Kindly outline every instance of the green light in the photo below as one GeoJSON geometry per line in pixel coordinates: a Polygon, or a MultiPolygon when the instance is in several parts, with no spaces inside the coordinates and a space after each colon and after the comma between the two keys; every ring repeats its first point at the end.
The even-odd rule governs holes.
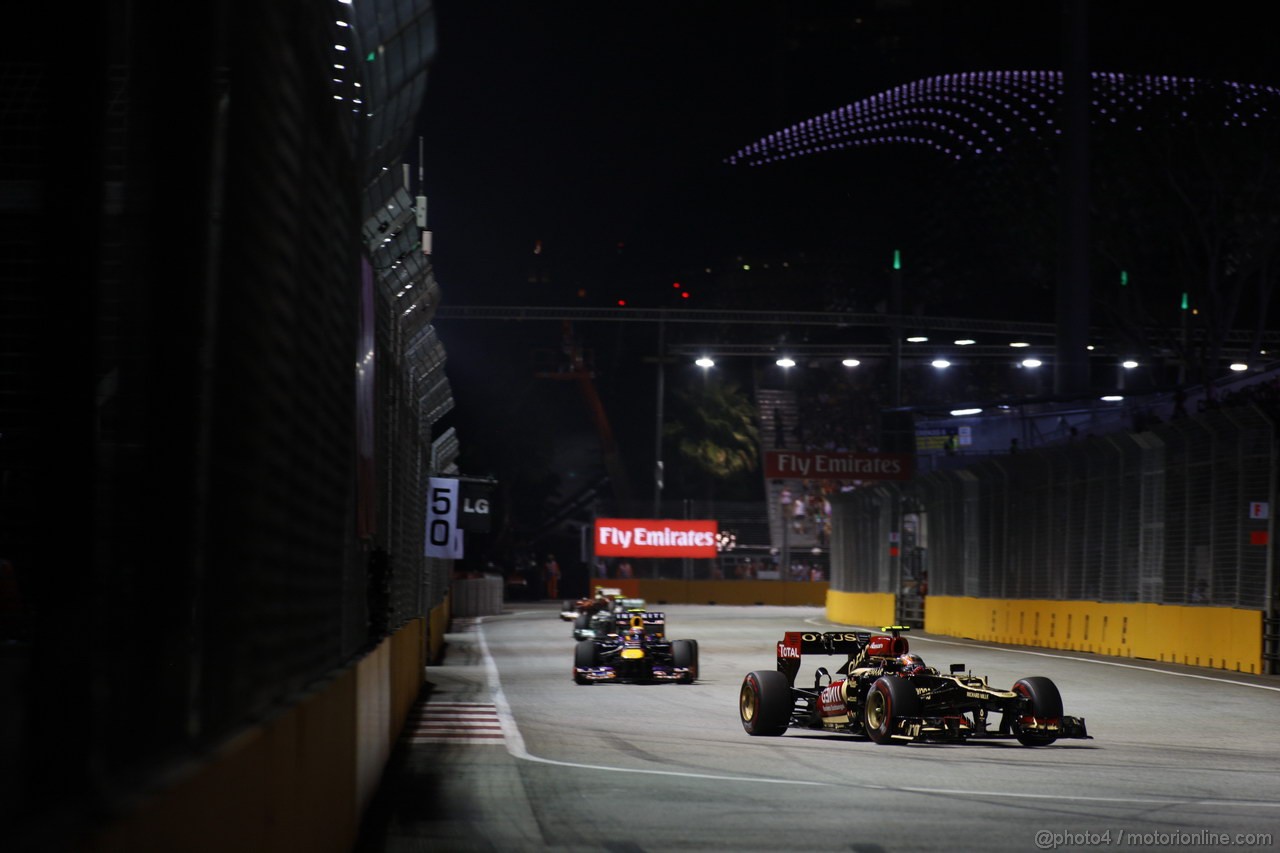
{"type": "Polygon", "coordinates": [[[371,62],[375,61],[376,57],[376,51],[370,51],[366,57],[366,61],[371,62]]]}
{"type": "Polygon", "coordinates": [[[893,270],[901,270],[901,257],[900,250],[895,249],[893,256],[893,270]]]}
{"type": "Polygon", "coordinates": [[[1181,310],[1187,310],[1189,306],[1188,293],[1183,291],[1181,299],[1181,310]]]}
{"type": "Polygon", "coordinates": [[[1120,273],[1120,284],[1122,287],[1127,286],[1128,282],[1128,275],[1126,270],[1122,270],[1120,273]]]}

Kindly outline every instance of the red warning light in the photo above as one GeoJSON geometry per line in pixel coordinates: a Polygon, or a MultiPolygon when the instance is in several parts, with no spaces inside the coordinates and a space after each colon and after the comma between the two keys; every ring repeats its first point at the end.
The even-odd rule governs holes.
{"type": "Polygon", "coordinates": [[[673,282],[672,287],[676,289],[678,289],[681,287],[681,283],[677,281],[678,282],[673,282]]]}
{"type": "Polygon", "coordinates": [[[681,293],[681,298],[688,299],[690,295],[688,291],[685,291],[681,293]]]}
{"type": "Polygon", "coordinates": [[[625,307],[626,303],[626,300],[622,299],[618,299],[617,301],[617,305],[621,307],[625,307]]]}

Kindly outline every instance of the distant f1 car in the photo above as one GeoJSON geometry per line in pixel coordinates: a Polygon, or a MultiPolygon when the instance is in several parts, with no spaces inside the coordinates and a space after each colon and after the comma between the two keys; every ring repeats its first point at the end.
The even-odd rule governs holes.
{"type": "MultiPolygon", "coordinates": [[[[633,611],[642,611],[646,609],[645,599],[622,597],[621,590],[599,587],[595,599],[582,599],[577,603],[576,614],[572,616],[573,626],[572,634],[575,641],[603,637],[616,632],[617,615],[633,611]]],[[[561,615],[563,620],[569,612],[566,608],[561,615]]]]}
{"type": "Polygon", "coordinates": [[[684,639],[670,640],[665,636],[665,613],[652,611],[633,610],[611,615],[609,626],[604,628],[597,613],[593,636],[579,641],[575,647],[573,680],[580,685],[611,681],[632,682],[673,681],[680,684],[690,684],[696,680],[698,672],[698,646],[695,640],[684,639]]]}
{"type": "Polygon", "coordinates": [[[820,730],[866,736],[878,744],[905,743],[922,740],[959,742],[971,739],[1012,738],[1027,746],[1045,746],[1061,738],[1089,738],[1083,718],[1064,716],[1061,696],[1053,681],[1040,675],[1019,679],[1008,691],[990,687],[986,677],[966,673],[964,664],[951,664],[948,675],[940,673],[910,651],[903,626],[889,626],[880,634],[862,631],[840,632],[787,632],[777,646],[777,670],[749,672],[741,687],[739,705],[741,722],[748,735],[780,736],[789,728],[820,730]],[[846,655],[834,677],[823,666],[816,669],[812,688],[795,684],[803,655],[846,655]],[[999,713],[998,725],[992,730],[989,715],[999,713]]]}
{"type": "Polygon", "coordinates": [[[593,597],[562,601],[561,620],[573,622],[584,614],[589,615],[600,610],[609,609],[614,601],[622,596],[622,589],[599,586],[595,588],[593,597]]]}

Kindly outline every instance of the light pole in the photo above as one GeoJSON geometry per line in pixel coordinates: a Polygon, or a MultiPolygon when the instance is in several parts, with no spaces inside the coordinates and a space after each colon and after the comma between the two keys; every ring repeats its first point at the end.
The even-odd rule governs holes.
{"type": "Polygon", "coordinates": [[[656,390],[655,453],[654,486],[653,515],[654,520],[661,518],[661,500],[664,483],[663,438],[664,399],[665,373],[664,367],[665,355],[665,320],[660,319],[658,325],[658,350],[656,362],[657,373],[656,390]]]}
{"type": "Polygon", "coordinates": [[[893,258],[889,312],[892,318],[890,322],[891,346],[889,394],[890,407],[895,409],[901,407],[901,389],[902,345],[903,328],[901,319],[903,288],[900,251],[895,248],[893,258]]]}
{"type": "MultiPolygon", "coordinates": [[[[781,534],[780,572],[779,579],[784,580],[789,580],[790,564],[790,548],[789,535],[792,513],[792,506],[788,503],[779,502],[779,509],[782,529],[781,534]]],[[[792,500],[799,499],[793,496],[792,500]]]]}
{"type": "Polygon", "coordinates": [[[658,519],[662,516],[661,506],[664,483],[663,434],[665,390],[665,364],[676,362],[676,358],[667,356],[665,352],[665,311],[660,313],[658,321],[658,344],[656,356],[643,358],[644,362],[653,361],[656,365],[655,446],[653,518],[658,519]]]}

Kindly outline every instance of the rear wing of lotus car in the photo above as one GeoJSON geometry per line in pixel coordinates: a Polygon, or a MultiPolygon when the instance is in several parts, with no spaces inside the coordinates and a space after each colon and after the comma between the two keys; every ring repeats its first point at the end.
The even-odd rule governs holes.
{"type": "Polygon", "coordinates": [[[895,658],[909,651],[909,642],[900,634],[910,629],[905,626],[886,626],[880,634],[867,631],[825,632],[786,632],[783,639],[777,643],[777,668],[787,676],[792,687],[803,656],[815,654],[830,655],[843,655],[847,657],[846,668],[853,668],[868,658],[895,658]]]}

